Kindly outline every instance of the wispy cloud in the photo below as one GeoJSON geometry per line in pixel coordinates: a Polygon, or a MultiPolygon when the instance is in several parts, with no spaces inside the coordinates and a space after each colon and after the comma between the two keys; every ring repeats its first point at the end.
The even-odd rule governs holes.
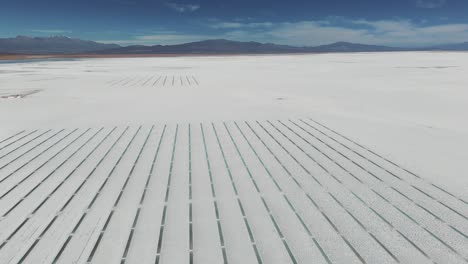
{"type": "Polygon", "coordinates": [[[177,44],[195,41],[206,39],[211,37],[207,35],[196,35],[188,34],[172,33],[170,34],[162,34],[152,35],[138,36],[135,38],[137,41],[144,42],[148,42],[166,44],[177,44]]]}
{"type": "Polygon", "coordinates": [[[197,41],[210,39],[214,37],[211,35],[207,35],[199,34],[201,35],[193,34],[188,34],[180,33],[173,31],[166,32],[153,33],[146,35],[142,35],[136,36],[130,39],[124,40],[101,40],[97,42],[106,43],[113,43],[121,45],[159,45],[157,44],[163,45],[167,45],[178,44],[197,41]]]}
{"type": "Polygon", "coordinates": [[[200,9],[200,5],[196,4],[182,4],[178,3],[169,2],[165,4],[167,5],[166,6],[175,11],[181,13],[190,12],[194,12],[200,9]]]}
{"type": "Polygon", "coordinates": [[[231,22],[218,22],[210,25],[211,28],[220,29],[230,29],[249,28],[265,28],[272,27],[274,24],[271,22],[250,23],[231,22]]]}
{"type": "Polygon", "coordinates": [[[416,2],[416,6],[421,8],[432,9],[441,7],[445,5],[447,1],[448,0],[417,0],[416,2]]]}
{"type": "Polygon", "coordinates": [[[112,0],[110,1],[118,4],[129,5],[135,5],[137,4],[137,0],[112,0]]]}
{"type": "Polygon", "coordinates": [[[56,29],[34,29],[30,31],[34,33],[49,34],[64,34],[71,33],[71,31],[70,30],[56,29]]]}

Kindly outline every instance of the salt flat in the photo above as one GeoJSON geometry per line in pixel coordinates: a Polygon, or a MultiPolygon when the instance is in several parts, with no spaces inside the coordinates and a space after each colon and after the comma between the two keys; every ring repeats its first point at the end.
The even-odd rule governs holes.
{"type": "Polygon", "coordinates": [[[468,125],[465,120],[468,112],[468,53],[408,53],[397,53],[153,58],[123,59],[92,59],[65,61],[0,64],[0,214],[0,263],[208,263],[466,263],[468,258],[468,182],[466,164],[468,157],[468,125]]]}

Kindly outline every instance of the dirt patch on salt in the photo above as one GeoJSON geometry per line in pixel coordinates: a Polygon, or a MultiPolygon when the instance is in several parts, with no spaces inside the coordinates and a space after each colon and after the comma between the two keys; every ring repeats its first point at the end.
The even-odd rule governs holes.
{"type": "Polygon", "coordinates": [[[32,90],[14,91],[0,91],[0,99],[21,99],[40,92],[43,91],[38,89],[34,89],[32,90]]]}

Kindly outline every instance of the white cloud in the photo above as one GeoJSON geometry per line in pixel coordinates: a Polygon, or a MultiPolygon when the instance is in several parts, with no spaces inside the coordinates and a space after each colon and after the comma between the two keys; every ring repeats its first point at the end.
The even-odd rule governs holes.
{"type": "Polygon", "coordinates": [[[404,31],[412,27],[412,22],[409,20],[388,20],[370,21],[362,19],[360,20],[354,20],[350,21],[351,24],[362,25],[368,26],[378,32],[387,32],[404,31]]]}
{"type": "Polygon", "coordinates": [[[449,24],[431,25],[415,23],[409,20],[381,20],[377,21],[363,20],[348,20],[338,25],[327,24],[322,21],[308,21],[290,22],[274,24],[266,30],[253,32],[247,28],[243,28],[235,30],[235,34],[225,34],[244,40],[249,40],[262,41],[301,46],[319,45],[342,41],[371,44],[399,46],[413,47],[414,46],[428,46],[440,44],[463,42],[468,41],[468,24],[449,24]]]}
{"type": "Polygon", "coordinates": [[[417,0],[416,5],[416,6],[421,8],[432,9],[441,7],[445,5],[446,4],[446,0],[417,0]]]}
{"type": "Polygon", "coordinates": [[[191,12],[198,11],[196,10],[200,9],[200,5],[196,4],[183,4],[168,2],[170,3],[166,3],[166,6],[180,13],[191,12]]]}
{"type": "Polygon", "coordinates": [[[286,44],[302,46],[317,45],[327,44],[329,43],[341,41],[357,41],[367,38],[367,31],[363,29],[355,29],[336,26],[330,26],[314,21],[301,21],[303,22],[283,23],[269,32],[280,44],[286,44]]]}
{"type": "Polygon", "coordinates": [[[408,46],[427,45],[450,43],[463,42],[468,40],[468,24],[449,24],[429,25],[425,24],[421,25],[407,20],[398,20],[396,21],[368,21],[364,22],[370,27],[368,34],[370,38],[369,41],[376,43],[383,44],[404,45],[408,46]]]}

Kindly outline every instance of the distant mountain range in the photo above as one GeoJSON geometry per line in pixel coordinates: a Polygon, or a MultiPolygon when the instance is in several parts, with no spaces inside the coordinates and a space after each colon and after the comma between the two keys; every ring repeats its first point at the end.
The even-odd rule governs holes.
{"type": "Polygon", "coordinates": [[[401,48],[384,46],[372,45],[361,44],[345,42],[337,42],[331,44],[308,48],[309,50],[317,52],[373,52],[396,51],[402,51],[405,49],[401,48]]]}
{"type": "Polygon", "coordinates": [[[0,53],[7,54],[62,54],[85,53],[99,50],[112,49],[120,47],[119,45],[111,44],[104,44],[91,41],[87,41],[60,36],[46,37],[38,37],[18,36],[15,38],[0,38],[0,53]]]}
{"type": "Polygon", "coordinates": [[[107,55],[130,54],[270,54],[293,53],[315,53],[338,52],[373,52],[396,51],[468,51],[468,42],[462,43],[419,48],[404,48],[361,44],[345,42],[339,42],[331,44],[312,47],[299,47],[267,43],[251,42],[243,42],[220,39],[208,40],[175,45],[161,45],[147,46],[137,45],[124,47],[114,44],[104,44],[96,42],[70,38],[62,36],[44,37],[35,37],[19,36],[15,38],[8,38],[0,39],[0,54],[32,54],[36,55],[49,54],[84,54],[107,55]]]}
{"type": "Polygon", "coordinates": [[[468,42],[464,42],[464,43],[453,44],[441,45],[432,47],[432,50],[436,50],[451,51],[468,51],[468,42]]]}
{"type": "Polygon", "coordinates": [[[389,47],[341,42],[325,45],[313,47],[299,47],[284,45],[280,45],[268,43],[250,42],[242,42],[219,39],[208,40],[175,45],[136,46],[119,47],[119,48],[97,51],[98,54],[254,54],[289,53],[305,53],[328,52],[354,52],[377,51],[397,51],[402,49],[389,47]]]}

